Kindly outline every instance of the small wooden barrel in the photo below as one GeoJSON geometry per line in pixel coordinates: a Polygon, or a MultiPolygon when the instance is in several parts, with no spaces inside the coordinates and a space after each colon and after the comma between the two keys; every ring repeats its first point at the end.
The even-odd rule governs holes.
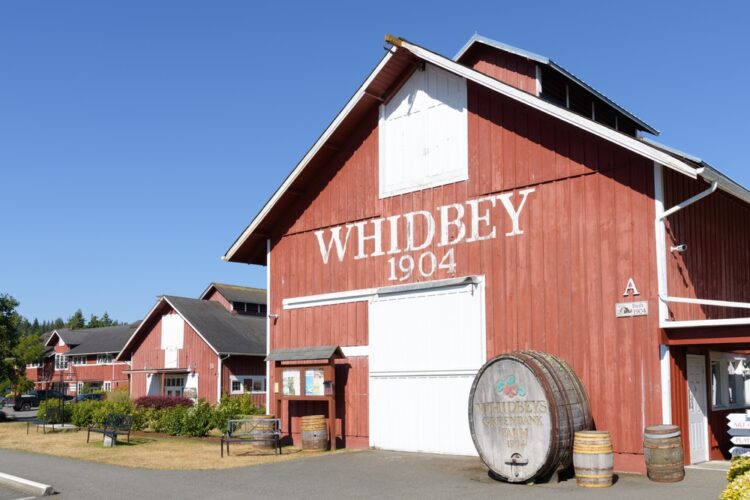
{"type": "Polygon", "coordinates": [[[677,482],[683,480],[685,474],[684,467],[684,455],[681,437],[681,431],[677,425],[656,425],[647,427],[644,431],[644,454],[647,470],[647,475],[650,480],[657,482],[677,482]]]}
{"type": "Polygon", "coordinates": [[[314,415],[312,416],[305,416],[301,417],[302,444],[304,450],[312,450],[319,451],[328,449],[328,437],[327,420],[324,415],[314,415]]]}
{"type": "Polygon", "coordinates": [[[606,431],[579,431],[575,433],[573,449],[573,463],[578,487],[595,488],[611,487],[613,478],[613,451],[610,433],[606,431]]]}
{"type": "Polygon", "coordinates": [[[593,428],[589,402],[582,384],[570,366],[562,360],[547,353],[535,351],[522,351],[500,355],[487,362],[477,373],[469,395],[469,421],[472,438],[479,455],[495,478],[510,482],[528,482],[548,479],[557,469],[571,466],[574,432],[593,428]]]}

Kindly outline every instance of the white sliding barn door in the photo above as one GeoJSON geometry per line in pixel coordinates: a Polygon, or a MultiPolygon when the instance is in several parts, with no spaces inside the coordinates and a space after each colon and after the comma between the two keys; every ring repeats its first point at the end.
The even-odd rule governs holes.
{"type": "Polygon", "coordinates": [[[468,455],[477,455],[470,434],[467,412],[469,393],[474,376],[486,359],[483,284],[468,283],[455,286],[409,291],[379,295],[370,303],[370,359],[370,400],[369,405],[370,445],[382,449],[468,455]]]}

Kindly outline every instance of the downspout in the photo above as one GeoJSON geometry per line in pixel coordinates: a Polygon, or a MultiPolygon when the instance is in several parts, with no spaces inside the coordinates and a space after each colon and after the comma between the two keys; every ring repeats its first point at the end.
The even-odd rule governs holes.
{"type": "Polygon", "coordinates": [[[228,354],[222,358],[220,354],[218,357],[218,362],[217,385],[217,401],[216,399],[217,404],[221,402],[222,389],[223,375],[223,361],[229,358],[232,355],[228,354]]]}
{"type": "Polygon", "coordinates": [[[668,299],[667,267],[666,230],[665,219],[683,209],[714,193],[718,187],[718,181],[714,180],[709,188],[676,205],[665,211],[663,205],[664,190],[663,185],[662,166],[655,162],[655,196],[657,205],[655,222],[657,258],[657,281],[659,304],[659,328],[665,328],[668,323],[668,309],[667,305],[668,299]]]}

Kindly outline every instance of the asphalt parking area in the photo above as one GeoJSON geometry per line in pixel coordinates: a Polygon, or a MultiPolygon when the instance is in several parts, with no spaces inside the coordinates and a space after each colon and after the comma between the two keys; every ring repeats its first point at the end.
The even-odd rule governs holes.
{"type": "Polygon", "coordinates": [[[715,500],[726,484],[724,471],[688,469],[684,482],[668,484],[653,483],[643,476],[622,474],[613,487],[600,490],[578,488],[574,479],[531,486],[500,483],[490,478],[478,458],[458,457],[377,451],[362,451],[331,455],[326,454],[306,459],[268,465],[211,471],[162,471],[120,467],[7,450],[0,452],[0,471],[52,485],[59,494],[55,498],[100,498],[117,499],[148,498],[180,498],[184,499],[270,497],[284,499],[312,499],[349,498],[366,499],[427,498],[431,500],[463,498],[543,499],[558,500],[569,498],[598,498],[615,500],[691,498],[715,500]]]}

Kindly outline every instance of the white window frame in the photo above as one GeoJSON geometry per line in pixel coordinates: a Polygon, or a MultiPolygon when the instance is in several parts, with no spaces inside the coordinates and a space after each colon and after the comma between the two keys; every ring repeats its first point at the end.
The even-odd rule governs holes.
{"type": "Polygon", "coordinates": [[[110,381],[103,381],[102,388],[104,391],[108,392],[112,390],[112,382],[110,381]]]}
{"type": "Polygon", "coordinates": [[[265,394],[266,390],[266,375],[256,375],[248,376],[242,375],[240,376],[230,375],[230,395],[255,394],[265,394]],[[256,381],[260,381],[262,385],[262,389],[257,391],[253,389],[249,392],[245,392],[245,383],[247,380],[251,380],[251,387],[254,387],[256,381]],[[240,390],[236,392],[233,388],[233,384],[238,381],[240,385],[240,390]]]}
{"type": "Polygon", "coordinates": [[[33,363],[30,363],[26,365],[27,370],[28,369],[35,368],[39,368],[43,365],[42,364],[41,362],[37,362],[33,363]]]}
{"type": "Polygon", "coordinates": [[[109,364],[113,364],[115,358],[111,355],[113,354],[106,353],[104,354],[97,354],[96,364],[101,365],[109,364]]]}
{"type": "Polygon", "coordinates": [[[74,382],[70,382],[68,385],[68,391],[70,392],[74,392],[77,394],[79,394],[78,387],[78,383],[74,382]]]}
{"type": "Polygon", "coordinates": [[[85,355],[71,355],[73,356],[69,356],[69,362],[73,364],[74,365],[83,365],[87,364],[87,356],[85,355]]]}
{"type": "Polygon", "coordinates": [[[57,353],[59,354],[55,354],[54,369],[57,371],[65,371],[68,367],[68,360],[66,355],[57,353]]]}
{"type": "Polygon", "coordinates": [[[750,365],[750,356],[734,353],[715,352],[711,351],[709,356],[710,362],[709,366],[711,399],[711,410],[718,410],[750,408],[750,394],[745,390],[750,385],[746,379],[743,389],[743,393],[744,397],[742,401],[736,401],[730,404],[729,401],[730,392],[729,387],[729,366],[730,362],[744,362],[750,365]],[[713,369],[715,365],[719,367],[718,371],[720,376],[718,382],[714,378],[713,369]]]}

